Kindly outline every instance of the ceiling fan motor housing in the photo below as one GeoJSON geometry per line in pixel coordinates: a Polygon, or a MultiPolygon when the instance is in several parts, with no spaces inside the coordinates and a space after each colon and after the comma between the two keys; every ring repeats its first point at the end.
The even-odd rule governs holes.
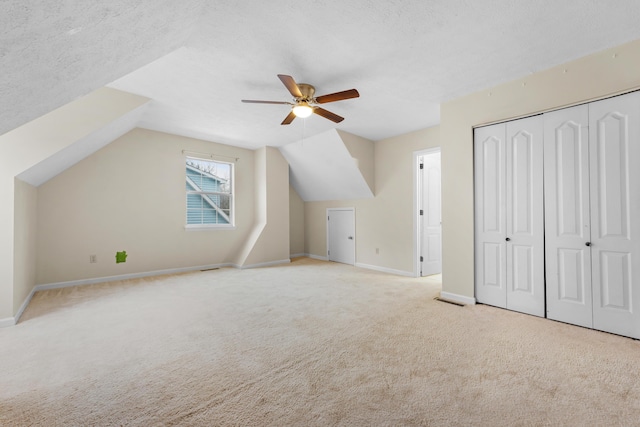
{"type": "Polygon", "coordinates": [[[303,101],[312,102],[315,94],[315,87],[309,84],[304,83],[300,83],[299,82],[298,87],[302,95],[302,97],[298,98],[297,101],[303,101]]]}

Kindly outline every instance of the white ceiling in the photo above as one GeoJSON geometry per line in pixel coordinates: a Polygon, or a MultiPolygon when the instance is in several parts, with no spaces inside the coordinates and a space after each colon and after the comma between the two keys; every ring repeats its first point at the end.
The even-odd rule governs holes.
{"type": "Polygon", "coordinates": [[[440,102],[507,81],[613,46],[640,38],[640,2],[636,0],[535,0],[349,0],[274,0],[216,1],[194,0],[113,0],[106,2],[71,0],[60,2],[4,0],[0,9],[0,135],[104,85],[152,98],[139,126],[250,148],[267,145],[280,146],[336,127],[373,141],[438,124],[440,102]],[[318,95],[357,87],[362,97],[323,106],[346,118],[339,126],[316,115],[284,127],[279,124],[288,112],[288,106],[244,104],[239,99],[291,100],[276,74],[291,74],[298,82],[315,84],[318,95]]]}

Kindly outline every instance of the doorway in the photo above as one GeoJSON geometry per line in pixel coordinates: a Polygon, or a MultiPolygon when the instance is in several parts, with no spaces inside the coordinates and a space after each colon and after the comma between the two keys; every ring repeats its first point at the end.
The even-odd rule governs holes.
{"type": "Polygon", "coordinates": [[[427,276],[442,273],[442,237],[441,214],[441,158],[440,147],[414,153],[415,183],[416,219],[416,233],[415,266],[416,276],[427,276]]]}
{"type": "Polygon", "coordinates": [[[355,265],[355,208],[327,208],[327,254],[328,260],[347,264],[351,265],[355,265]]]}

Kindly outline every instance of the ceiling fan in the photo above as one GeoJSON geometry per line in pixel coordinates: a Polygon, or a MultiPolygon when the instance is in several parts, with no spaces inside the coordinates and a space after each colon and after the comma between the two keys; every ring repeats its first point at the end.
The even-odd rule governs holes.
{"type": "Polygon", "coordinates": [[[313,85],[302,83],[298,85],[291,76],[279,74],[278,77],[282,82],[294,98],[294,102],[267,101],[253,100],[241,100],[245,103],[274,104],[284,104],[293,106],[291,111],[280,125],[289,125],[296,117],[305,118],[314,113],[336,123],[340,123],[344,118],[316,105],[359,97],[359,93],[356,89],[352,89],[315,97],[315,89],[313,85]]]}

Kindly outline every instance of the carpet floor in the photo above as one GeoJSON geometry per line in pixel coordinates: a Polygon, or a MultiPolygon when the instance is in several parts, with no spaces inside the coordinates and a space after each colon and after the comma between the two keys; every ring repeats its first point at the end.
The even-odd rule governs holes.
{"type": "Polygon", "coordinates": [[[461,307],[434,300],[440,289],[439,277],[407,278],[299,257],[289,265],[247,270],[225,269],[123,281],[38,292],[16,327],[0,329],[0,425],[16,426],[159,425],[214,426],[442,426],[636,425],[640,424],[640,343],[634,340],[481,305],[461,307]]]}

